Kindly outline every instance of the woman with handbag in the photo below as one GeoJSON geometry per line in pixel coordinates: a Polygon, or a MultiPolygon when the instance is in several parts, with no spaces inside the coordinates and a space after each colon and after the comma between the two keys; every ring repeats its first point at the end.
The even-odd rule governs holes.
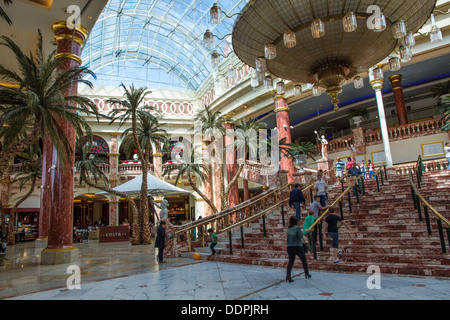
{"type": "Polygon", "coordinates": [[[305,254],[303,247],[303,234],[300,227],[297,225],[298,221],[296,217],[292,216],[289,221],[289,226],[287,230],[287,252],[289,257],[289,261],[287,267],[286,282],[293,282],[291,277],[291,273],[294,263],[296,255],[300,258],[305,274],[305,276],[307,279],[311,277],[308,270],[308,266],[305,254]]]}

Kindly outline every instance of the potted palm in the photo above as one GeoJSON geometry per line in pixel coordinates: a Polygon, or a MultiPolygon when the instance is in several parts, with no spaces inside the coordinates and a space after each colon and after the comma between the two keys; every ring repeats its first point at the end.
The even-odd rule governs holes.
{"type": "Polygon", "coordinates": [[[299,171],[302,172],[304,171],[304,166],[306,165],[308,157],[315,161],[314,155],[316,157],[317,152],[313,143],[311,142],[303,141],[299,143],[292,143],[288,144],[289,148],[284,149],[285,155],[296,160],[296,163],[299,167],[299,171]]]}
{"type": "Polygon", "coordinates": [[[366,107],[362,106],[354,106],[348,110],[347,114],[352,121],[354,125],[359,128],[362,121],[370,119],[369,118],[369,113],[366,107]]]}
{"type": "Polygon", "coordinates": [[[438,84],[432,87],[431,90],[432,96],[438,101],[438,105],[440,105],[443,103],[443,99],[447,96],[450,96],[450,79],[449,81],[438,84]]]}

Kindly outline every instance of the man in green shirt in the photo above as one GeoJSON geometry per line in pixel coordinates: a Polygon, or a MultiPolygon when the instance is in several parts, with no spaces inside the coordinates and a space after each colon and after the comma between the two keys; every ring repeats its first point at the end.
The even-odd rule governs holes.
{"type": "Polygon", "coordinates": [[[315,221],[314,212],[311,210],[308,211],[308,216],[305,218],[304,223],[304,235],[307,237],[308,241],[308,248],[310,252],[311,250],[311,245],[312,245],[314,240],[313,233],[312,231],[307,232],[306,230],[310,228],[314,223],[315,221]]]}
{"type": "Polygon", "coordinates": [[[210,235],[212,239],[212,244],[211,242],[210,248],[212,252],[213,257],[216,253],[216,250],[214,248],[217,244],[217,236],[214,232],[212,228],[211,228],[207,230],[210,235]]]}

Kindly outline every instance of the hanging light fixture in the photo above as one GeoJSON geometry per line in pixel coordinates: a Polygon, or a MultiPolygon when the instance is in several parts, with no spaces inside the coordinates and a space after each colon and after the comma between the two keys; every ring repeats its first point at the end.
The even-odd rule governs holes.
{"type": "MultiPolygon", "coordinates": [[[[240,18],[236,20],[233,30],[233,49],[240,60],[251,66],[255,66],[257,57],[262,56],[266,58],[267,69],[274,76],[297,83],[301,83],[314,85],[314,92],[316,96],[324,91],[332,97],[332,102],[336,107],[339,102],[338,97],[346,81],[353,80],[358,87],[361,79],[355,77],[386,58],[396,49],[399,44],[403,45],[401,57],[403,62],[412,53],[411,48],[414,44],[414,35],[424,24],[435,7],[437,0],[409,0],[407,7],[404,2],[389,0],[378,0],[367,7],[362,0],[348,1],[343,5],[337,5],[335,0],[312,1],[308,0],[298,0],[294,1],[280,0],[275,7],[270,0],[249,1],[241,11],[240,18]],[[249,21],[258,21],[258,32],[255,32],[255,25],[249,21]],[[286,24],[279,21],[289,21],[289,29],[286,28],[286,24]],[[294,47],[293,32],[297,43],[294,47]],[[360,23],[364,18],[367,26],[360,23]],[[374,31],[367,33],[367,29],[374,31]]],[[[398,66],[398,60],[392,60],[394,71],[398,66]]],[[[435,29],[439,39],[437,25],[435,29]]]]}
{"type": "Polygon", "coordinates": [[[346,14],[342,20],[343,24],[343,28],[345,32],[352,32],[356,30],[357,28],[357,19],[356,15],[352,12],[350,12],[346,14]]]}
{"type": "Polygon", "coordinates": [[[311,31],[313,38],[322,38],[325,34],[325,26],[322,20],[318,19],[314,19],[311,25],[311,31]]]}
{"type": "Polygon", "coordinates": [[[373,29],[371,29],[375,32],[383,32],[386,28],[386,19],[384,14],[382,13],[381,13],[376,17],[374,18],[373,25],[373,29]]]}
{"type": "Polygon", "coordinates": [[[297,97],[301,96],[303,92],[302,90],[302,86],[300,84],[296,84],[295,86],[294,84],[294,96],[298,96],[297,97]]]}
{"type": "Polygon", "coordinates": [[[286,94],[285,93],[285,85],[284,81],[279,81],[276,85],[276,90],[277,94],[282,95],[286,94]]]}
{"type": "Polygon", "coordinates": [[[231,81],[235,81],[236,79],[237,72],[236,69],[233,64],[230,64],[228,67],[228,71],[227,73],[228,77],[231,81]]]}
{"type": "Polygon", "coordinates": [[[210,10],[210,21],[215,24],[219,24],[221,22],[222,18],[222,13],[221,9],[217,3],[214,3],[210,10]]]}
{"type": "Polygon", "coordinates": [[[354,87],[357,89],[363,88],[364,86],[364,81],[362,77],[361,76],[357,76],[355,77],[354,78],[354,87]]]}
{"type": "Polygon", "coordinates": [[[262,73],[266,71],[266,59],[263,57],[258,57],[255,62],[255,68],[257,72],[261,72],[262,73]]]}
{"type": "Polygon", "coordinates": [[[252,87],[255,88],[259,86],[259,83],[258,78],[256,73],[253,73],[251,76],[251,80],[250,82],[252,87]]]}
{"type": "Polygon", "coordinates": [[[397,21],[399,22],[394,23],[391,29],[393,35],[395,39],[401,39],[406,36],[407,32],[406,31],[406,26],[404,21],[403,20],[397,21]]]}
{"type": "Polygon", "coordinates": [[[213,66],[216,67],[219,65],[220,61],[220,55],[215,49],[211,55],[211,61],[213,66]]]}
{"type": "Polygon", "coordinates": [[[399,49],[401,62],[409,62],[412,58],[412,51],[410,47],[406,46],[401,46],[399,49]]]}
{"type": "Polygon", "coordinates": [[[411,47],[415,46],[415,41],[414,34],[412,32],[408,32],[402,39],[402,42],[403,46],[407,46],[411,48],[411,47]]]}
{"type": "Polygon", "coordinates": [[[266,44],[264,48],[265,56],[266,59],[271,60],[276,58],[276,49],[275,45],[271,44],[266,44]]]}
{"type": "Polygon", "coordinates": [[[434,15],[432,13],[431,16],[431,22],[432,28],[430,32],[430,41],[433,45],[434,44],[441,42],[443,39],[442,32],[437,26],[434,15]]]}
{"type": "Polygon", "coordinates": [[[393,57],[389,59],[390,72],[391,71],[396,71],[400,70],[401,66],[401,62],[399,58],[397,57],[393,57]]]}
{"type": "Polygon", "coordinates": [[[273,88],[273,80],[271,76],[269,75],[267,76],[266,76],[264,80],[264,84],[265,88],[269,90],[273,88]]]}
{"type": "Polygon", "coordinates": [[[296,35],[292,30],[289,30],[285,31],[283,36],[284,42],[284,46],[287,48],[293,48],[296,44],[296,35]]]}
{"type": "Polygon", "coordinates": [[[213,35],[209,29],[204,33],[203,40],[203,42],[207,49],[210,50],[214,47],[214,39],[213,35]]]}

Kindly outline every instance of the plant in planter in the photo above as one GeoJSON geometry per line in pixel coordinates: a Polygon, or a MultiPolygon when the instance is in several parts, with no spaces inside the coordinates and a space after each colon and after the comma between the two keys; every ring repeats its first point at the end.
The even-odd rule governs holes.
{"type": "Polygon", "coordinates": [[[441,129],[446,132],[450,131],[450,95],[445,95],[442,99],[440,103],[439,112],[440,110],[441,115],[443,115],[442,121],[442,125],[441,129]]]}
{"type": "Polygon", "coordinates": [[[366,107],[362,106],[354,106],[348,110],[347,114],[356,126],[356,127],[360,127],[361,122],[369,119],[369,113],[366,107]]]}
{"type": "Polygon", "coordinates": [[[438,84],[432,87],[431,90],[432,96],[438,101],[438,105],[441,105],[443,102],[443,98],[450,95],[450,79],[449,81],[438,84]]]}
{"type": "Polygon", "coordinates": [[[296,160],[296,164],[300,167],[300,172],[303,172],[303,169],[307,162],[308,157],[315,161],[314,155],[316,157],[317,152],[313,143],[303,141],[297,144],[293,143],[288,144],[288,148],[284,149],[285,156],[292,158],[296,160]]]}

